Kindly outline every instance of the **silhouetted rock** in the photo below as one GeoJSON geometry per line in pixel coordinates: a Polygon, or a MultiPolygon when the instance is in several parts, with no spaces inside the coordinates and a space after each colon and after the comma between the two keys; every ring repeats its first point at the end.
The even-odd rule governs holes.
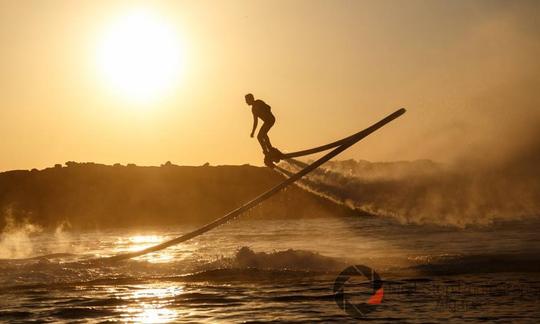
{"type": "MultiPolygon", "coordinates": [[[[174,224],[189,222],[203,223],[214,219],[236,208],[283,181],[283,177],[270,169],[250,166],[216,166],[194,167],[190,166],[162,167],[138,167],[132,164],[125,168],[118,164],[111,166],[89,163],[68,162],[66,167],[57,166],[39,171],[11,171],[0,173],[0,211],[9,210],[12,216],[19,220],[26,218],[29,222],[45,227],[53,227],[67,220],[75,228],[95,228],[174,224]]],[[[250,212],[250,217],[298,217],[326,215],[351,211],[305,191],[295,186],[291,186],[286,190],[274,196],[250,212]]],[[[0,229],[3,228],[4,217],[0,217],[0,229]]]]}

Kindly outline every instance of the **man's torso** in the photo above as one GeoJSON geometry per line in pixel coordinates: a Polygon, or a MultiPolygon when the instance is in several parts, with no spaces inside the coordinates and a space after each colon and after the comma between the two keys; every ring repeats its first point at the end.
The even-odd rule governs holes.
{"type": "Polygon", "coordinates": [[[272,121],[275,119],[271,111],[271,107],[268,105],[263,101],[259,99],[254,102],[254,103],[252,107],[252,111],[255,115],[261,119],[266,122],[272,121]]]}

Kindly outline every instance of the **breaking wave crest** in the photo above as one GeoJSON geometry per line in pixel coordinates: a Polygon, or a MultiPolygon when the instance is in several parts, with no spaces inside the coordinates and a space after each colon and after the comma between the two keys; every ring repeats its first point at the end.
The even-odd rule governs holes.
{"type": "Polygon", "coordinates": [[[315,252],[290,249],[282,251],[277,251],[269,253],[265,252],[255,252],[248,247],[242,247],[236,253],[234,257],[230,258],[224,258],[206,265],[209,268],[234,268],[245,269],[249,268],[258,269],[315,271],[340,271],[346,264],[345,262],[331,257],[327,257],[315,252]]]}

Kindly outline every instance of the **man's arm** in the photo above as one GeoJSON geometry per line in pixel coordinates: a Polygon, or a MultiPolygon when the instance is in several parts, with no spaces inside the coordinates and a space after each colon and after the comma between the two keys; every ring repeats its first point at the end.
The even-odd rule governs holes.
{"type": "Polygon", "coordinates": [[[253,137],[258,124],[258,118],[254,113],[253,116],[253,127],[252,131],[250,135],[250,137],[253,137]]]}

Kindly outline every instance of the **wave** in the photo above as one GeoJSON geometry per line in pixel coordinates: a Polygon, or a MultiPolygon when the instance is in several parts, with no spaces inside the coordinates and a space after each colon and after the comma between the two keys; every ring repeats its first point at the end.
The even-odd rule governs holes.
{"type": "Polygon", "coordinates": [[[208,269],[217,268],[255,269],[270,270],[314,271],[339,271],[347,264],[345,261],[330,257],[327,257],[315,252],[290,249],[282,251],[277,251],[269,253],[263,252],[255,252],[248,247],[241,247],[236,253],[234,257],[221,259],[210,263],[204,266],[208,269]]]}
{"type": "Polygon", "coordinates": [[[251,280],[275,277],[304,276],[308,273],[320,273],[340,271],[347,266],[347,262],[334,258],[324,256],[314,252],[290,249],[282,251],[270,252],[255,252],[247,247],[241,247],[232,257],[223,257],[217,260],[208,262],[194,261],[185,261],[162,263],[155,263],[139,260],[130,260],[122,262],[102,264],[86,262],[81,256],[80,262],[73,262],[73,255],[65,254],[52,254],[35,258],[19,259],[5,259],[0,261],[0,285],[24,285],[46,283],[64,284],[76,282],[98,284],[131,284],[143,282],[149,278],[165,280],[197,281],[202,280],[251,280]],[[112,278],[111,273],[115,274],[112,278]]]}
{"type": "MultiPolygon", "coordinates": [[[[131,260],[113,265],[89,267],[84,263],[77,264],[73,263],[65,264],[53,261],[45,263],[29,260],[23,265],[20,260],[14,263],[5,262],[0,264],[1,282],[3,289],[14,291],[21,289],[26,290],[41,290],[52,285],[59,287],[107,285],[139,285],[151,282],[258,282],[294,280],[296,282],[310,281],[315,279],[330,283],[343,270],[354,263],[350,261],[324,256],[314,252],[293,249],[271,252],[256,252],[248,247],[242,247],[232,257],[223,257],[216,261],[204,263],[194,267],[188,267],[180,262],[154,264],[144,261],[131,260]]],[[[540,255],[533,253],[456,255],[429,255],[422,257],[403,257],[403,262],[394,262],[383,266],[385,257],[381,255],[381,260],[371,259],[358,262],[374,269],[383,278],[430,278],[455,275],[499,273],[540,273],[540,255]]],[[[81,301],[80,306],[89,306],[81,301]]]]}

